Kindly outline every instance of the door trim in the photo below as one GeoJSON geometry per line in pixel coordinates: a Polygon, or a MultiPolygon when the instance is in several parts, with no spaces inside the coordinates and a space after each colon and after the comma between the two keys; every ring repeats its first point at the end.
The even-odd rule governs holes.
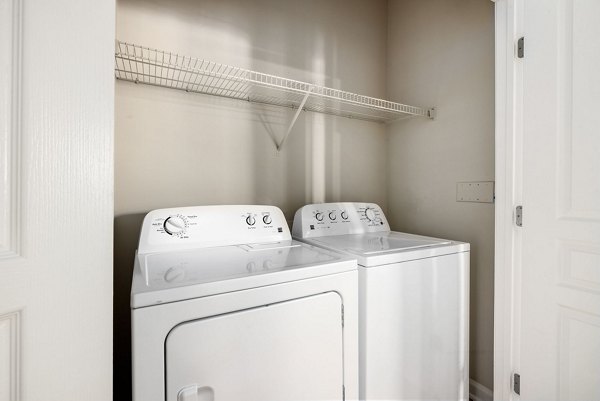
{"type": "Polygon", "coordinates": [[[0,191],[0,259],[16,258],[20,257],[21,247],[20,235],[21,229],[21,195],[21,113],[21,73],[23,10],[22,0],[8,0],[2,5],[3,13],[0,23],[4,25],[8,35],[0,37],[0,59],[9,71],[3,71],[3,76],[0,80],[0,113],[4,116],[0,128],[0,183],[4,190],[0,191]]]}
{"type": "Polygon", "coordinates": [[[21,388],[20,368],[21,364],[21,351],[20,347],[21,337],[21,311],[14,311],[0,315],[0,339],[4,340],[4,346],[0,346],[0,353],[8,362],[8,369],[0,373],[0,380],[8,386],[8,400],[20,400],[21,388]]]}
{"type": "MultiPolygon", "coordinates": [[[[494,337],[494,400],[509,401],[519,397],[512,391],[512,377],[514,372],[518,371],[520,358],[520,346],[519,342],[521,298],[521,227],[516,226],[514,220],[514,209],[522,203],[522,105],[523,59],[518,59],[516,53],[516,42],[523,34],[523,2],[519,0],[496,0],[495,5],[496,30],[495,35],[495,109],[495,164],[496,186],[495,232],[494,337]]],[[[523,224],[527,224],[525,216],[523,224]]]]}

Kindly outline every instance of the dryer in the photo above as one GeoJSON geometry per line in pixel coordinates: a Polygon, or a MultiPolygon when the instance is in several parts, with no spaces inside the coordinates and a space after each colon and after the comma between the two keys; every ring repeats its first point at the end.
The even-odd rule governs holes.
{"type": "Polygon", "coordinates": [[[144,219],[135,261],[131,295],[133,401],[293,401],[358,399],[358,369],[357,270],[355,258],[292,240],[283,213],[275,206],[209,206],[163,209],[149,212],[144,219]]]}
{"type": "Polygon", "coordinates": [[[303,206],[295,215],[293,226],[293,238],[331,250],[340,251],[357,258],[359,266],[359,368],[360,372],[359,391],[361,400],[468,400],[469,368],[468,358],[469,302],[469,263],[470,245],[465,243],[392,231],[379,205],[366,203],[326,203],[303,206]]]}

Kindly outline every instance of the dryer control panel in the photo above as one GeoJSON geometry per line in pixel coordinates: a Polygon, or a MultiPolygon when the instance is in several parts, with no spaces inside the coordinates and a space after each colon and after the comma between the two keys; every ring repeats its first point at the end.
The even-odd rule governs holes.
{"type": "Polygon", "coordinates": [[[250,205],[219,205],[217,206],[203,206],[160,209],[149,212],[145,217],[142,227],[138,249],[139,254],[176,250],[266,242],[273,242],[291,240],[290,232],[283,213],[279,208],[272,206],[250,205]]]}
{"type": "Polygon", "coordinates": [[[361,203],[342,202],[338,203],[327,203],[306,205],[298,210],[295,215],[293,225],[293,236],[297,238],[309,238],[334,235],[357,234],[372,232],[390,231],[389,225],[382,210],[377,204],[369,203],[361,203]]]}

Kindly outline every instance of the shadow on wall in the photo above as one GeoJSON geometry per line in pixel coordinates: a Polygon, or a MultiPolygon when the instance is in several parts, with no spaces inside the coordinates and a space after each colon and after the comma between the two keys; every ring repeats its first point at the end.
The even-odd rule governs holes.
{"type": "Polygon", "coordinates": [[[124,215],[114,218],[114,255],[113,272],[114,276],[113,301],[113,400],[131,400],[131,328],[130,305],[130,295],[134,258],[138,243],[140,230],[145,213],[124,215]]]}

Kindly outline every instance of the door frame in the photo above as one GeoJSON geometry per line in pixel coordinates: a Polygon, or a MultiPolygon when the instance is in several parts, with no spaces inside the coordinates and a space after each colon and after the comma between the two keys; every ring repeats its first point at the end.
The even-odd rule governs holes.
{"type": "Polygon", "coordinates": [[[520,398],[512,390],[512,377],[514,372],[518,371],[520,362],[520,340],[521,292],[521,259],[522,233],[515,223],[514,213],[516,206],[522,204],[522,175],[523,89],[523,62],[517,57],[516,50],[517,39],[523,36],[523,2],[519,0],[495,0],[495,175],[496,181],[495,236],[494,321],[494,400],[507,401],[520,398]]]}

